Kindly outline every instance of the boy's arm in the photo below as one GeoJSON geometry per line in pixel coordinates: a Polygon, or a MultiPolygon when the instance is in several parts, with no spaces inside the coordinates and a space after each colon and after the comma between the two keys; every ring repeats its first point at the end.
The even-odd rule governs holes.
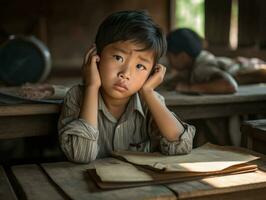
{"type": "Polygon", "coordinates": [[[97,67],[97,61],[99,61],[99,57],[96,55],[96,51],[95,47],[90,49],[85,57],[83,68],[83,77],[84,85],[83,95],[76,94],[68,95],[66,96],[64,106],[60,117],[59,124],[59,138],[62,149],[66,155],[71,161],[83,163],[87,163],[95,159],[97,155],[98,151],[98,144],[97,146],[98,134],[99,134],[97,126],[98,108],[98,91],[101,84],[100,78],[97,67]],[[77,101],[72,100],[78,97],[78,95],[81,100],[81,106],[77,105],[77,101]]]}
{"type": "Polygon", "coordinates": [[[80,108],[81,101],[83,97],[82,93],[83,87],[79,86],[75,86],[71,88],[65,97],[64,102],[58,124],[59,142],[62,150],[68,159],[71,161],[82,163],[87,163],[95,159],[98,153],[98,145],[97,143],[99,134],[98,129],[96,129],[85,121],[83,118],[79,118],[80,108]]]}
{"type": "Polygon", "coordinates": [[[140,93],[147,105],[163,137],[164,137],[169,141],[174,141],[178,140],[181,135],[184,131],[184,127],[183,126],[173,115],[164,104],[162,104],[160,100],[158,98],[155,91],[153,90],[162,82],[165,72],[166,68],[162,65],[158,65],[154,73],[146,82],[140,91],[140,93]]]}
{"type": "Polygon", "coordinates": [[[84,60],[84,64],[82,69],[83,73],[84,89],[84,95],[83,99],[80,113],[79,117],[83,119],[88,123],[96,128],[97,128],[98,108],[98,94],[101,83],[100,76],[98,71],[97,62],[99,62],[99,56],[96,55],[96,46],[93,46],[88,52],[84,60]]]}

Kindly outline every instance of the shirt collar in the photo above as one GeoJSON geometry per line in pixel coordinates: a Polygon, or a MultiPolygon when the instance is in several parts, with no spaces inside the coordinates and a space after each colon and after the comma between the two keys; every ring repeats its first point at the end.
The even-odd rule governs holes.
{"type": "MultiPolygon", "coordinates": [[[[144,113],[143,108],[140,97],[138,93],[133,94],[131,97],[124,113],[122,117],[127,119],[130,114],[132,114],[132,112],[136,110],[137,111],[145,118],[145,114],[144,113]]],[[[109,111],[108,110],[106,106],[102,97],[101,93],[99,93],[98,108],[98,110],[102,110],[105,115],[109,120],[113,122],[117,122],[117,119],[113,117],[109,111]]]]}

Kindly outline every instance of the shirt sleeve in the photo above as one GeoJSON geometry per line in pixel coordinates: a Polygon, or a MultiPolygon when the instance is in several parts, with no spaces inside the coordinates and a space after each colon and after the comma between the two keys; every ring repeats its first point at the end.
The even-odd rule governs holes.
{"type": "MultiPolygon", "coordinates": [[[[193,140],[195,133],[196,130],[194,126],[188,124],[183,122],[173,113],[172,113],[175,118],[183,125],[184,129],[183,133],[180,136],[176,141],[169,141],[164,137],[162,135],[159,131],[159,130],[155,122],[152,117],[152,116],[149,117],[148,130],[150,134],[151,140],[152,142],[157,140],[157,142],[159,138],[159,144],[161,153],[165,154],[166,155],[170,155],[187,154],[191,152],[193,145],[193,140]]],[[[164,99],[161,95],[158,94],[158,97],[163,104],[165,104],[164,99]]]]}
{"type": "Polygon", "coordinates": [[[99,132],[97,128],[94,127],[89,124],[83,119],[79,118],[80,106],[81,104],[82,94],[80,86],[75,86],[71,89],[70,89],[65,98],[58,124],[59,138],[59,142],[62,150],[66,156],[70,161],[81,163],[88,163],[96,159],[98,152],[98,144],[97,144],[99,132]]]}
{"type": "Polygon", "coordinates": [[[191,78],[190,82],[193,84],[194,83],[201,83],[208,82],[218,77],[226,77],[231,75],[221,66],[216,58],[211,54],[201,58],[201,62],[196,62],[194,69],[192,71],[191,78]]]}

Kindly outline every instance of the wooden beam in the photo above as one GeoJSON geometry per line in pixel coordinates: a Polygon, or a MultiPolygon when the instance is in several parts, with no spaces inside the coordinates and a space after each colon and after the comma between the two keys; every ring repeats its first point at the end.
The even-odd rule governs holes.
{"type": "Polygon", "coordinates": [[[231,13],[231,0],[205,0],[205,37],[208,42],[209,46],[228,46],[229,44],[230,25],[231,13]]]}

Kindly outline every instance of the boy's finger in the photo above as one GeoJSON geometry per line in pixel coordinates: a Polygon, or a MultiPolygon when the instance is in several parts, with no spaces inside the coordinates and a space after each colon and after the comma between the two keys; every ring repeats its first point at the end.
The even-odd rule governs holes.
{"type": "Polygon", "coordinates": [[[91,60],[90,64],[91,62],[91,64],[96,63],[100,61],[100,57],[96,54],[92,56],[91,60]]]}
{"type": "Polygon", "coordinates": [[[163,65],[157,64],[155,67],[155,72],[164,71],[164,67],[165,68],[163,65]]]}
{"type": "Polygon", "coordinates": [[[90,55],[95,51],[96,53],[96,46],[92,46],[87,52],[85,55],[84,59],[84,63],[85,65],[88,61],[90,55]]]}

